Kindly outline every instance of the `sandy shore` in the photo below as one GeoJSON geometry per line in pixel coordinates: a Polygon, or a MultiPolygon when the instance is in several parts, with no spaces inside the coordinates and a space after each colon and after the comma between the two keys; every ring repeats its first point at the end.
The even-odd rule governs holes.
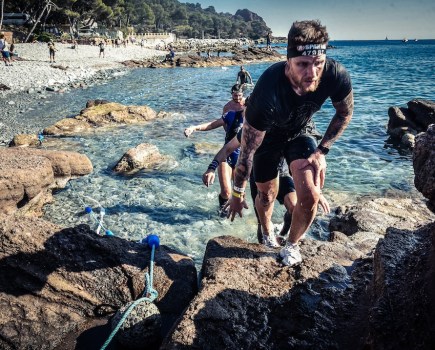
{"type": "Polygon", "coordinates": [[[85,45],[79,46],[77,50],[72,49],[70,44],[56,44],[56,64],[49,64],[49,54],[47,44],[33,43],[35,44],[16,44],[16,51],[23,61],[15,61],[12,66],[7,66],[1,65],[0,72],[0,83],[5,85],[11,89],[0,92],[2,97],[12,93],[23,92],[33,92],[33,89],[44,89],[51,86],[62,86],[86,79],[92,76],[102,70],[122,67],[121,62],[130,59],[142,59],[165,55],[167,51],[161,51],[133,45],[118,48],[106,47],[105,52],[105,58],[99,58],[99,49],[97,46],[85,45]]]}

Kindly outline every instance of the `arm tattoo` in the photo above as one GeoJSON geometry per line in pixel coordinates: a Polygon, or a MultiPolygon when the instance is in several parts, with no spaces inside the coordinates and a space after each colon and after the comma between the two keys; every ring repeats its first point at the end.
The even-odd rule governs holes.
{"type": "Polygon", "coordinates": [[[336,110],[336,112],[329,125],[321,142],[322,146],[330,148],[332,145],[344,131],[352,118],[354,106],[353,91],[351,91],[342,101],[333,103],[336,110]]]}
{"type": "Polygon", "coordinates": [[[252,169],[253,161],[253,157],[257,149],[261,144],[263,140],[265,133],[264,131],[259,131],[249,125],[247,121],[245,121],[243,127],[240,153],[237,164],[234,177],[234,185],[238,187],[244,187],[246,182],[249,178],[252,169]]]}

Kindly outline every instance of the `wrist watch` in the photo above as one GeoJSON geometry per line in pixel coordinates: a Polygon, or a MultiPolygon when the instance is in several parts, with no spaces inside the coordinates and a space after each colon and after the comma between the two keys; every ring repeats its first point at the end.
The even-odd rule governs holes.
{"type": "Polygon", "coordinates": [[[329,150],[330,149],[319,144],[317,147],[321,152],[322,154],[326,156],[328,154],[329,150]]]}

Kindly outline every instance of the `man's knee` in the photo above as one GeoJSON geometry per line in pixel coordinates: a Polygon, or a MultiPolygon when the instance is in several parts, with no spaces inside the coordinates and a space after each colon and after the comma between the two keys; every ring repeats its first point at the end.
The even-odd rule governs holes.
{"type": "Polygon", "coordinates": [[[300,205],[304,208],[308,210],[311,210],[311,208],[316,207],[319,201],[320,197],[320,191],[319,187],[311,186],[307,188],[300,194],[298,194],[298,200],[300,205]]]}

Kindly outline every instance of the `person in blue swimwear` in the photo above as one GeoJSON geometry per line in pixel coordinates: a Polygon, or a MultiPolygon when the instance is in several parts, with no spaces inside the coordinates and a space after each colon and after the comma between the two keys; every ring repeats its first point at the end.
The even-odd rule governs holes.
{"type": "MultiPolygon", "coordinates": [[[[232,88],[232,100],[227,103],[224,107],[222,117],[209,122],[194,126],[190,126],[184,130],[185,137],[189,137],[194,131],[206,131],[213,130],[222,126],[225,130],[225,143],[229,142],[237,133],[242,128],[243,120],[243,113],[245,101],[241,87],[239,84],[235,84],[232,88]]],[[[232,178],[232,174],[238,158],[239,152],[238,148],[228,156],[226,162],[221,163],[218,168],[218,173],[220,185],[219,206],[222,216],[227,215],[222,210],[224,206],[231,194],[232,178]]]]}

